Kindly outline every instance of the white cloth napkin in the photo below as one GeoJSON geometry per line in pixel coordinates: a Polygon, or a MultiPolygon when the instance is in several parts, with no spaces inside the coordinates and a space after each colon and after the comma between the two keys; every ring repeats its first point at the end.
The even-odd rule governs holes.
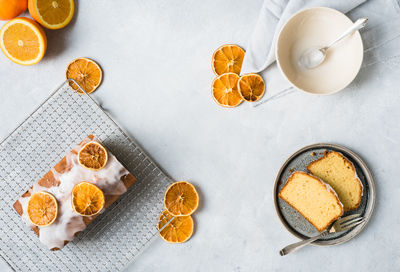
{"type": "MultiPolygon", "coordinates": [[[[277,37],[281,28],[292,15],[300,10],[311,7],[318,7],[322,6],[337,9],[345,14],[368,0],[278,0],[265,0],[261,9],[258,20],[250,39],[246,47],[246,52],[241,72],[241,74],[252,73],[260,73],[270,66],[275,62],[275,51],[274,47],[276,42],[277,37]]],[[[286,80],[282,81],[283,77],[277,74],[276,68],[267,70],[262,75],[267,82],[267,91],[269,86],[273,86],[281,91],[288,92],[294,91],[286,80]],[[280,82],[272,82],[275,80],[280,82]]],[[[266,96],[258,103],[250,103],[255,106],[262,104],[266,96]]]]}

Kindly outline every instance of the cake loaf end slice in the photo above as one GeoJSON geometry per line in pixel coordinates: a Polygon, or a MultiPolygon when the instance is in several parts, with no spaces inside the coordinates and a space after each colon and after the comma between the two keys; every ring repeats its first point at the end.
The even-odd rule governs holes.
{"type": "Polygon", "coordinates": [[[298,172],[293,173],[289,178],[287,182],[281,190],[278,197],[284,200],[301,214],[320,232],[326,229],[329,225],[343,214],[343,207],[338,197],[334,191],[321,180],[304,172],[298,172]]]}

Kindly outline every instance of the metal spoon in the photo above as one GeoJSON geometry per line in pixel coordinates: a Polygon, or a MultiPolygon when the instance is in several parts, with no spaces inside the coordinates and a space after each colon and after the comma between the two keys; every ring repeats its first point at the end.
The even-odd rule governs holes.
{"type": "Polygon", "coordinates": [[[340,41],[344,38],[358,30],[362,28],[366,25],[368,18],[364,17],[359,19],[347,30],[339,37],[327,46],[323,47],[314,47],[307,50],[303,52],[298,61],[299,66],[304,67],[310,69],[314,68],[320,65],[325,59],[326,55],[326,51],[335,44],[340,41]]]}

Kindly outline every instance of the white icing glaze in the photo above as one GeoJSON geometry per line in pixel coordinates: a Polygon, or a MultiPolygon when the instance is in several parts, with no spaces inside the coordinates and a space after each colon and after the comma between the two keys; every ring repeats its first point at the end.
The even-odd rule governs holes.
{"type": "MultiPolygon", "coordinates": [[[[129,173],[119,161],[110,152],[107,163],[105,167],[98,171],[93,171],[80,166],[78,162],[77,153],[83,145],[91,141],[88,137],[81,144],[74,148],[75,153],[71,152],[66,156],[67,166],[72,168],[64,173],[59,173],[53,167],[51,170],[56,180],[60,182],[59,186],[54,186],[50,188],[41,187],[37,182],[29,191],[31,195],[36,192],[41,191],[46,191],[52,194],[58,200],[58,215],[56,221],[49,226],[39,228],[39,235],[40,241],[50,249],[57,247],[61,249],[64,245],[64,241],[71,241],[76,233],[85,229],[86,227],[82,217],[74,212],[71,205],[71,193],[74,186],[83,181],[91,182],[101,188],[106,195],[121,195],[127,190],[121,178],[129,173]]],[[[28,217],[26,211],[28,202],[30,197],[21,197],[19,200],[22,206],[23,211],[22,218],[29,226],[33,226],[28,217]]]]}

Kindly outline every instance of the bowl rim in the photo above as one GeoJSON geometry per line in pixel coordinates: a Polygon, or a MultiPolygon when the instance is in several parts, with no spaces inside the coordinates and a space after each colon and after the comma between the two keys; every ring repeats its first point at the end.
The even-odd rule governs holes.
{"type": "MultiPolygon", "coordinates": [[[[311,10],[319,10],[324,9],[344,16],[344,18],[352,23],[354,22],[345,14],[333,8],[327,7],[318,6],[316,7],[311,7],[302,9],[293,14],[284,24],[279,31],[279,33],[275,42],[275,55],[278,68],[280,72],[287,81],[296,89],[306,93],[318,96],[325,96],[334,94],[339,92],[343,90],[352,83],[357,76],[361,68],[363,61],[364,57],[364,53],[361,55],[361,59],[359,64],[357,68],[357,72],[352,80],[351,80],[343,87],[338,89],[331,92],[319,93],[312,92],[301,88],[294,84],[286,75],[282,68],[278,55],[279,50],[278,45],[282,33],[285,28],[290,21],[301,13],[311,10]]],[[[354,34],[357,36],[360,42],[362,52],[364,52],[364,45],[359,30],[357,30],[354,34]]]]}

